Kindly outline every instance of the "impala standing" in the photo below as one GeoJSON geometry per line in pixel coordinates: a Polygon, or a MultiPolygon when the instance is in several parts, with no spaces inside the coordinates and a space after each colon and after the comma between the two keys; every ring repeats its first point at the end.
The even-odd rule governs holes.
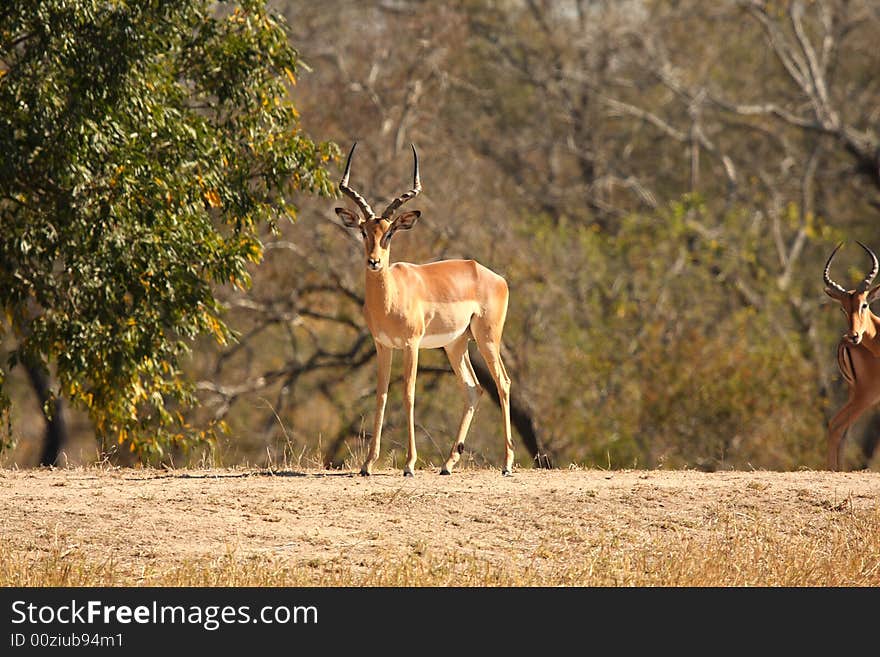
{"type": "Polygon", "coordinates": [[[849,400],[829,422],[828,445],[828,465],[831,470],[839,470],[843,441],[849,428],[862,413],[880,400],[880,317],[871,312],[869,304],[880,295],[880,285],[870,287],[880,268],[877,255],[863,243],[857,242],[871,258],[873,268],[854,290],[847,290],[830,278],[829,272],[832,259],[843,244],[836,247],[827,261],[824,271],[825,292],[840,303],[848,323],[848,330],[838,344],[837,355],[838,368],[849,387],[849,400]]]}
{"type": "Polygon", "coordinates": [[[368,456],[361,469],[361,475],[369,475],[378,456],[393,348],[404,351],[404,381],[408,420],[408,448],[404,476],[412,476],[417,459],[414,419],[414,402],[419,348],[444,348],[454,371],[465,391],[467,399],[456,440],[440,474],[450,474],[458,460],[482,390],[478,383],[468,355],[467,343],[473,337],[497,385],[503,415],[506,456],[502,474],[509,475],[513,465],[514,453],[511,435],[509,398],[510,380],[500,356],[501,337],[508,307],[508,288],[506,280],[473,260],[447,260],[421,265],[399,262],[391,265],[389,251],[391,238],[398,231],[412,229],[420,215],[419,210],[397,213],[399,207],[421,192],[417,152],[413,145],[414,171],[412,188],[392,201],[378,218],[364,198],[348,185],[355,144],[351,148],[339,187],[360,209],[362,217],[345,208],[334,209],[346,227],[359,229],[364,241],[365,257],[365,291],[364,316],[375,343],[378,367],[376,408],[374,430],[368,456]]]}

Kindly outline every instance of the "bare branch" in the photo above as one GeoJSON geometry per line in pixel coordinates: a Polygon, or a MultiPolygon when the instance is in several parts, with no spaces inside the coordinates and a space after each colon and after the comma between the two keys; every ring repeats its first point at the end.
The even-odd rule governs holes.
{"type": "Polygon", "coordinates": [[[779,106],[774,103],[752,104],[738,104],[727,101],[710,92],[708,97],[714,103],[724,110],[743,116],[772,116],[780,119],[793,126],[819,132],[834,133],[824,125],[816,121],[798,116],[779,106]]]}
{"type": "Polygon", "coordinates": [[[807,65],[799,55],[791,50],[785,42],[785,38],[780,29],[767,13],[765,4],[756,0],[748,0],[743,4],[749,13],[758,21],[767,36],[770,45],[780,62],[799,87],[807,92],[812,91],[807,71],[807,65]]]}
{"type": "Polygon", "coordinates": [[[802,21],[803,11],[803,6],[801,2],[793,2],[789,9],[789,16],[797,41],[806,61],[811,83],[809,89],[804,89],[812,99],[817,116],[830,130],[836,130],[839,124],[839,117],[830,109],[828,94],[824,75],[815,52],[805,32],[802,21]],[[815,94],[810,94],[810,89],[814,90],[815,94]]]}
{"type": "Polygon", "coordinates": [[[630,104],[603,95],[602,99],[609,107],[621,114],[626,114],[642,120],[652,125],[668,136],[680,142],[685,143],[689,142],[689,136],[684,132],[679,130],[653,113],[630,104]]]}

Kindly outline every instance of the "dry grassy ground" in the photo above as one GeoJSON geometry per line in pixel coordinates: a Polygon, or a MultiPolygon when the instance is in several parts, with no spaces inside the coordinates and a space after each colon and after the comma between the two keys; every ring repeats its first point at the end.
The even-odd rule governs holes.
{"type": "Polygon", "coordinates": [[[424,470],[411,480],[387,470],[367,479],[344,473],[242,470],[170,471],[91,469],[0,471],[0,585],[590,585],[769,585],[880,585],[880,473],[629,471],[522,471],[506,479],[494,470],[464,470],[446,478],[424,470]]]}

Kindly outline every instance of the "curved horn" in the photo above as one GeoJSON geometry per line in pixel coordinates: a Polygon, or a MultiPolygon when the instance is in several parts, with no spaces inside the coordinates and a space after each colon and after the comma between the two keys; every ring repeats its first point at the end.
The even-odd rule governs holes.
{"type": "Polygon", "coordinates": [[[347,159],[343,177],[339,183],[339,189],[353,200],[361,210],[367,220],[375,217],[375,214],[366,200],[356,191],[348,186],[350,172],[353,154],[358,142],[354,142],[347,159]]]}
{"type": "Polygon", "coordinates": [[[829,274],[831,263],[838,250],[843,246],[843,242],[840,242],[832,252],[827,261],[824,269],[823,276],[825,284],[828,288],[843,294],[846,294],[846,290],[840,285],[832,280],[829,274]]]}
{"type": "Polygon", "coordinates": [[[419,175],[419,165],[418,156],[414,144],[411,144],[414,160],[414,170],[413,185],[412,189],[392,201],[383,212],[381,216],[382,219],[389,219],[397,209],[404,203],[418,195],[421,190],[421,185],[419,175]]]}
{"type": "Polygon", "coordinates": [[[857,242],[868,254],[872,261],[872,269],[861,283],[858,285],[857,289],[860,293],[866,291],[880,270],[880,263],[876,254],[869,248],[858,240],[857,242]]]}

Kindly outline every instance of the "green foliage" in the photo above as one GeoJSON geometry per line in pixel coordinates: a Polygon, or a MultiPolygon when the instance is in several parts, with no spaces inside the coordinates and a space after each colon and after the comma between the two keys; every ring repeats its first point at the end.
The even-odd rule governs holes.
{"type": "MultiPolygon", "coordinates": [[[[516,303],[528,310],[525,324],[515,316],[505,335],[516,344],[524,330],[531,332],[535,348],[529,359],[537,365],[524,378],[533,382],[534,404],[548,411],[544,421],[553,450],[576,463],[618,467],[696,466],[705,469],[752,466],[788,469],[804,464],[820,465],[824,403],[810,361],[804,357],[811,347],[789,308],[789,299],[756,264],[762,243],[748,213],[733,208],[724,216],[714,217],[700,197],[691,194],[654,213],[626,215],[616,233],[569,222],[553,228],[543,217],[526,224],[521,231],[532,239],[535,261],[556,272],[555,280],[542,278],[518,287],[516,303]],[[759,308],[738,293],[744,279],[761,292],[759,308]]],[[[511,279],[525,281],[531,274],[525,268],[511,272],[511,279]]]]}
{"type": "Polygon", "coordinates": [[[297,191],[331,195],[332,185],[323,164],[338,154],[333,144],[316,144],[302,133],[289,93],[296,80],[298,54],[288,43],[285,23],[257,0],[230,3],[149,1],[32,0],[7,4],[0,12],[0,243],[0,301],[17,342],[8,363],[0,363],[0,393],[5,371],[23,361],[54,369],[62,393],[87,410],[102,440],[116,440],[145,458],[161,456],[170,444],[186,446],[210,437],[212,429],[186,426],[178,409],[192,401],[191,388],[180,369],[191,338],[209,333],[222,342],[231,337],[213,292],[216,285],[248,286],[247,264],[261,260],[260,226],[274,226],[279,212],[296,217],[288,198],[297,191]]]}

